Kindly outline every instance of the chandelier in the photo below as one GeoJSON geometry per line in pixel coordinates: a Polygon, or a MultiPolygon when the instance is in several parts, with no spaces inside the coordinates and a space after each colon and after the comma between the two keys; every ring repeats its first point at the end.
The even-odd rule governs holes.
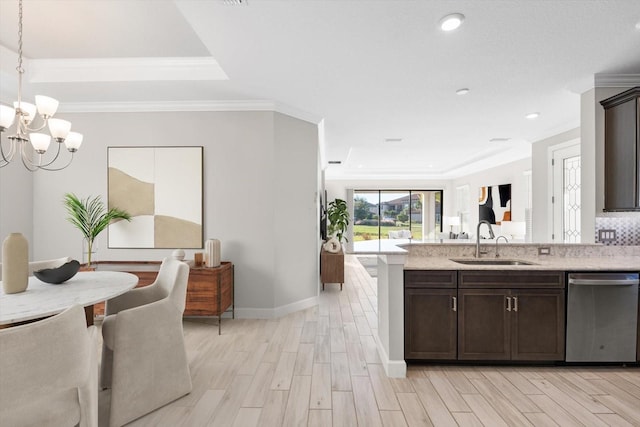
{"type": "Polygon", "coordinates": [[[70,132],[71,122],[62,119],[52,118],[57,110],[59,102],[47,96],[35,95],[35,105],[22,101],[22,78],[25,71],[23,67],[22,30],[22,21],[23,15],[22,0],[19,0],[18,21],[18,63],[16,69],[18,73],[18,96],[17,101],[13,103],[13,108],[9,106],[0,104],[0,168],[7,166],[18,152],[22,160],[23,165],[30,171],[44,170],[55,171],[63,169],[70,165],[73,159],[73,155],[81,145],[83,136],[76,132],[70,132]],[[67,163],[61,166],[59,162],[54,165],[60,156],[62,143],[71,154],[67,163]],[[52,137],[56,144],[55,153],[52,158],[45,160],[44,155],[48,150],[52,137]],[[10,128],[15,121],[16,123],[15,134],[7,137],[8,143],[2,140],[2,134],[10,128]],[[36,112],[40,115],[39,125],[35,125],[36,112]],[[49,134],[39,133],[48,126],[49,134]]]}

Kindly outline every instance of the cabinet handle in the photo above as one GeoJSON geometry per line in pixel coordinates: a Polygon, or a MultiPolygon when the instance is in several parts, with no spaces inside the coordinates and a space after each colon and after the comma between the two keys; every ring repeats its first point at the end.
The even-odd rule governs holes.
{"type": "Polygon", "coordinates": [[[513,301],[514,305],[513,307],[513,311],[516,312],[518,311],[518,297],[513,297],[513,301]]]}
{"type": "Polygon", "coordinates": [[[507,305],[506,310],[508,311],[512,311],[512,306],[511,297],[506,297],[507,305]]]}
{"type": "Polygon", "coordinates": [[[452,297],[452,309],[455,313],[457,310],[457,297],[453,296],[455,297],[452,297]]]}

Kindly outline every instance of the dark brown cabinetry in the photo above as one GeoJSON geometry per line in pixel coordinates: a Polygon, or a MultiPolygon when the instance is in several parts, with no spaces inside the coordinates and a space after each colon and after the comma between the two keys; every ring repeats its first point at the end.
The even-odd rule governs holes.
{"type": "Polygon", "coordinates": [[[636,87],[600,102],[605,111],[605,211],[640,211],[640,87],[636,87]]]}
{"type": "Polygon", "coordinates": [[[418,271],[406,270],[405,275],[405,322],[405,359],[418,359],[422,360],[437,359],[451,360],[456,358],[457,354],[457,271],[418,271]]]}
{"type": "Polygon", "coordinates": [[[480,360],[503,361],[564,361],[565,345],[565,285],[564,272],[550,271],[430,271],[406,270],[404,294],[405,344],[405,360],[480,360]]]}
{"type": "Polygon", "coordinates": [[[458,360],[486,360],[555,361],[564,360],[565,318],[564,272],[513,271],[461,271],[459,275],[458,360]]]}
{"type": "Polygon", "coordinates": [[[335,253],[328,252],[323,249],[321,251],[320,270],[323,291],[325,283],[340,283],[340,288],[342,291],[344,280],[344,252],[342,251],[335,253]]]}
{"type": "Polygon", "coordinates": [[[564,360],[564,291],[551,289],[459,289],[459,323],[458,356],[459,360],[518,360],[527,361],[550,360],[564,360]]]}

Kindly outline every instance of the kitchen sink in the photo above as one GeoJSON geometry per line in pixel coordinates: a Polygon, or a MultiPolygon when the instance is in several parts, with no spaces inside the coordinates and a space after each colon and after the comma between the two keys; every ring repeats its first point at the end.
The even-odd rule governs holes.
{"type": "Polygon", "coordinates": [[[452,259],[450,260],[460,264],[471,265],[516,265],[537,265],[531,262],[518,260],[496,259],[488,259],[452,259]]]}

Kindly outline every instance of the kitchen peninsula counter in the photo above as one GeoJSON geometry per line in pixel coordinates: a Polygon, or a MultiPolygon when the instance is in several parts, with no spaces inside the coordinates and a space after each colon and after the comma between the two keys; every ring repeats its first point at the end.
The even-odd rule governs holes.
{"type": "MultiPolygon", "coordinates": [[[[476,244],[471,242],[439,243],[387,241],[383,243],[373,242],[366,247],[353,252],[354,255],[378,255],[378,315],[379,323],[377,341],[379,354],[387,375],[391,377],[406,377],[406,364],[404,354],[404,270],[434,270],[467,271],[489,270],[498,271],[552,271],[559,272],[582,271],[640,271],[640,246],[606,246],[595,244],[539,244],[517,243],[499,244],[499,260],[516,260],[533,263],[529,265],[468,265],[455,262],[451,259],[476,260],[475,256],[476,244]],[[539,255],[539,251],[548,252],[548,255],[539,255]]],[[[495,242],[481,242],[481,250],[486,252],[479,260],[495,261],[495,242]]]]}
{"type": "MultiPolygon", "coordinates": [[[[550,270],[561,271],[640,271],[640,256],[600,257],[583,257],[577,258],[547,256],[538,258],[517,257],[505,256],[496,259],[501,260],[513,260],[529,262],[532,264],[520,265],[506,265],[462,264],[445,257],[415,258],[409,258],[403,267],[407,270],[529,270],[546,271],[550,270]]],[[[456,257],[460,259],[476,260],[478,258],[468,257],[456,257]]],[[[487,257],[478,259],[490,261],[497,258],[487,257]]]]}

